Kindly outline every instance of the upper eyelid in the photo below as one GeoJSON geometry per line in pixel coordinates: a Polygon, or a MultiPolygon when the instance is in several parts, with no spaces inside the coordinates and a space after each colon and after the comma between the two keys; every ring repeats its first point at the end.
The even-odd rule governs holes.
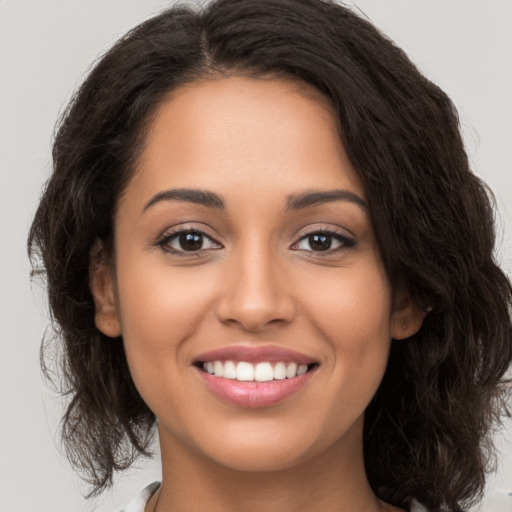
{"type": "Polygon", "coordinates": [[[342,238],[351,240],[355,241],[355,237],[350,231],[345,229],[342,232],[341,228],[326,227],[318,226],[320,227],[309,228],[301,230],[295,235],[295,240],[294,244],[306,237],[318,233],[324,233],[335,236],[338,236],[342,238]]]}
{"type": "Polygon", "coordinates": [[[346,240],[351,239],[350,237],[344,234],[337,231],[327,230],[315,230],[301,236],[298,240],[301,240],[309,236],[317,234],[325,234],[333,237],[334,238],[338,237],[346,240]]]}
{"type": "Polygon", "coordinates": [[[344,222],[340,219],[334,220],[333,221],[323,220],[325,221],[318,220],[302,224],[302,227],[298,228],[294,233],[294,237],[298,239],[298,237],[318,232],[326,232],[336,234],[350,238],[357,238],[356,234],[349,226],[352,222],[344,222]]]}
{"type": "MultiPolygon", "coordinates": [[[[196,227],[182,227],[165,231],[161,236],[159,236],[154,245],[159,246],[163,246],[171,241],[174,237],[178,236],[183,233],[192,232],[198,233],[207,238],[213,243],[221,247],[225,246],[214,237],[210,235],[203,230],[196,227]]],[[[199,252],[199,250],[191,252],[191,254],[194,252],[199,252]]]]}
{"type": "Polygon", "coordinates": [[[221,244],[215,238],[205,232],[201,230],[195,229],[179,229],[181,230],[172,231],[165,234],[164,234],[162,238],[172,238],[181,234],[186,233],[191,233],[198,234],[215,242],[221,244]]]}
{"type": "Polygon", "coordinates": [[[333,238],[337,238],[341,245],[341,247],[333,250],[323,251],[303,250],[306,252],[311,252],[323,257],[337,253],[351,248],[357,246],[356,240],[352,237],[333,229],[319,228],[321,229],[313,229],[299,236],[296,240],[290,247],[291,249],[299,244],[303,240],[309,236],[320,233],[327,234],[333,238]]]}
{"type": "Polygon", "coordinates": [[[220,239],[220,235],[213,235],[208,232],[208,230],[202,227],[199,227],[193,223],[183,223],[183,224],[169,228],[163,231],[159,238],[160,239],[164,239],[185,232],[196,232],[201,234],[208,238],[213,240],[220,244],[221,242],[217,241],[219,237],[220,239]]]}

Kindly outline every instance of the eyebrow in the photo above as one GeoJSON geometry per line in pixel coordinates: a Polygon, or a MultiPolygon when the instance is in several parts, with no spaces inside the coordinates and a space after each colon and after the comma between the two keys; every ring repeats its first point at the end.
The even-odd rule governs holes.
{"type": "Polygon", "coordinates": [[[298,194],[293,194],[287,197],[287,210],[298,210],[331,202],[340,201],[346,201],[357,205],[365,210],[368,210],[368,203],[354,193],[347,190],[335,189],[336,190],[321,191],[313,190],[298,194]]]}
{"type": "Polygon", "coordinates": [[[158,193],[143,207],[143,212],[158,203],[164,201],[169,201],[173,200],[193,203],[202,205],[211,208],[223,210],[226,208],[222,197],[215,193],[206,190],[182,188],[180,189],[170,189],[158,193]]]}
{"type": "MultiPolygon", "coordinates": [[[[357,205],[365,210],[368,210],[368,204],[364,200],[354,193],[347,190],[337,189],[325,191],[312,190],[297,194],[292,194],[287,197],[286,206],[287,211],[294,211],[331,202],[342,201],[346,201],[357,205]]],[[[225,202],[221,196],[211,191],[198,189],[181,188],[179,189],[171,189],[159,192],[144,206],[143,212],[158,203],[165,201],[178,201],[189,202],[207,207],[221,210],[225,210],[225,202]]]]}

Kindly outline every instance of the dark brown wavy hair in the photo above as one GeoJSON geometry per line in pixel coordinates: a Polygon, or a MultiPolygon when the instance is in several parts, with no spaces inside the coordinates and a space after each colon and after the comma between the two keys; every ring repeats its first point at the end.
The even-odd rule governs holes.
{"type": "Polygon", "coordinates": [[[114,471],[128,468],[139,455],[147,455],[156,419],[133,386],[121,339],[107,340],[94,323],[95,308],[88,283],[91,247],[98,238],[111,249],[116,202],[135,168],[152,115],[170,90],[200,78],[237,75],[291,79],[314,86],[330,102],[340,121],[342,142],[364,185],[382,257],[393,287],[407,289],[415,301],[428,312],[421,330],[407,342],[393,342],[386,374],[365,415],[364,450],[367,475],[376,495],[396,506],[406,506],[412,496],[433,509],[444,506],[458,512],[481,497],[486,472],[493,463],[490,436],[504,411],[506,384],[503,378],[512,358],[511,285],[492,257],[495,240],[492,193],[470,170],[460,133],[457,113],[448,96],[418,71],[405,54],[365,19],[329,0],[217,0],[201,9],[182,5],[174,6],[132,30],[98,61],[62,116],[53,147],[54,167],[30,230],[28,245],[34,271],[45,275],[52,318],[57,333],[43,342],[42,363],[47,374],[55,370],[60,391],[68,398],[62,424],[62,438],[70,460],[92,486],[91,497],[111,485],[114,471]],[[60,357],[55,359],[55,346],[60,346],[60,357]]]}

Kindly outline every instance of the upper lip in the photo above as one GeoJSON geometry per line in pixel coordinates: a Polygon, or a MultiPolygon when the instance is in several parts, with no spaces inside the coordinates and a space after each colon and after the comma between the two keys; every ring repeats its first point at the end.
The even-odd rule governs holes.
{"type": "Polygon", "coordinates": [[[267,361],[270,362],[294,362],[298,364],[310,364],[317,363],[316,360],[304,354],[278,346],[268,345],[259,346],[239,345],[235,345],[209,351],[199,355],[194,359],[194,363],[214,361],[220,360],[223,361],[231,360],[238,361],[243,361],[251,363],[255,363],[267,361]]]}

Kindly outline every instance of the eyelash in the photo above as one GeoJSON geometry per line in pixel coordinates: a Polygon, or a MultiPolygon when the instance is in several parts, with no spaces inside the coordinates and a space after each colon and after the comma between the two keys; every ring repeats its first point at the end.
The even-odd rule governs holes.
{"type": "Polygon", "coordinates": [[[212,248],[205,249],[201,247],[197,250],[189,251],[182,249],[176,249],[170,246],[175,239],[179,240],[179,237],[183,235],[195,235],[201,237],[202,246],[204,243],[205,238],[214,245],[218,245],[218,249],[224,247],[218,242],[201,230],[196,228],[178,228],[164,235],[154,244],[166,252],[179,255],[185,257],[192,257],[197,256],[205,251],[212,250],[212,248]]]}
{"type": "MultiPolygon", "coordinates": [[[[317,229],[317,230],[305,233],[291,247],[292,250],[313,253],[317,256],[323,257],[342,252],[355,246],[356,241],[339,232],[331,229],[317,229]],[[340,243],[340,246],[334,249],[321,250],[319,251],[295,248],[303,241],[315,235],[323,235],[331,238],[331,244],[333,239],[340,243]]],[[[183,235],[195,235],[201,237],[202,246],[206,238],[210,243],[218,246],[212,249],[214,250],[224,247],[218,242],[201,230],[196,228],[179,228],[167,233],[154,244],[166,252],[186,257],[192,257],[197,256],[205,251],[213,250],[210,248],[206,248],[200,247],[199,249],[188,251],[184,249],[178,249],[171,247],[171,243],[175,240],[179,240],[179,237],[183,235]]]]}
{"type": "Polygon", "coordinates": [[[332,249],[330,248],[323,251],[319,251],[300,249],[293,249],[295,250],[312,253],[320,257],[325,257],[343,252],[355,246],[356,245],[356,241],[342,233],[332,229],[318,229],[313,231],[305,233],[301,236],[297,242],[292,245],[292,249],[297,246],[303,241],[308,239],[310,237],[317,235],[323,235],[328,237],[332,240],[335,240],[340,243],[339,247],[332,249]]]}

